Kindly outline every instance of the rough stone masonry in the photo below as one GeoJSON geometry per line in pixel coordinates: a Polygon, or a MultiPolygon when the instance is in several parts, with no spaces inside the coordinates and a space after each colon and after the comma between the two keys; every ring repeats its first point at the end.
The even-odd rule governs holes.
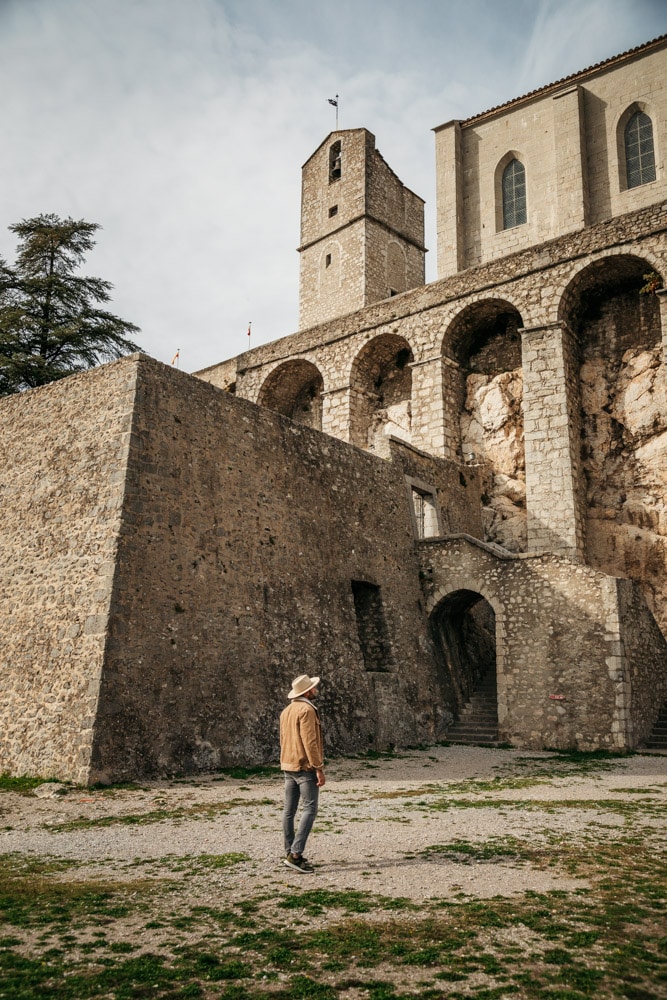
{"type": "Polygon", "coordinates": [[[498,738],[522,747],[630,748],[644,745],[667,694],[667,417],[664,344],[667,327],[667,180],[664,167],[667,39],[662,38],[469,120],[441,126],[437,131],[440,280],[423,286],[423,204],[390,170],[365,128],[332,133],[304,166],[301,331],[190,376],[139,355],[0,402],[3,425],[0,466],[0,769],[93,783],[273,760],[277,749],[276,719],[293,675],[320,674],[328,753],[440,740],[491,680],[498,738]],[[508,173],[522,178],[525,202],[507,223],[508,173]],[[632,142],[638,127],[644,136],[638,184],[632,142]]]}

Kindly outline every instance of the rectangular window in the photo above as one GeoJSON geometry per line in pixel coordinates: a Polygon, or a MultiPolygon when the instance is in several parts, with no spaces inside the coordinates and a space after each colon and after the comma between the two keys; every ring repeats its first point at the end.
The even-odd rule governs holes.
{"type": "Polygon", "coordinates": [[[417,538],[422,539],[442,536],[441,521],[437,500],[436,490],[424,483],[407,480],[410,491],[414,530],[417,538]]]}
{"type": "Polygon", "coordinates": [[[326,254],[325,261],[325,266],[326,268],[330,267],[332,260],[332,255],[330,254],[326,254]]]}
{"type": "Polygon", "coordinates": [[[380,587],[374,584],[355,580],[351,581],[359,641],[366,671],[388,672],[393,664],[391,647],[380,587]]]}

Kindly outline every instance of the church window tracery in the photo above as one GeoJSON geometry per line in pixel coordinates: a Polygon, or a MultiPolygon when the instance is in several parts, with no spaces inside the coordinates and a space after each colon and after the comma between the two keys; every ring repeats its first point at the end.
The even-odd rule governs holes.
{"type": "Polygon", "coordinates": [[[639,110],[632,115],[625,128],[624,137],[626,165],[627,187],[632,188],[654,181],[656,177],[653,131],[651,118],[644,112],[639,110]]]}
{"type": "Polygon", "coordinates": [[[503,229],[512,228],[527,223],[526,184],[524,165],[514,157],[503,171],[502,180],[503,229]]]}

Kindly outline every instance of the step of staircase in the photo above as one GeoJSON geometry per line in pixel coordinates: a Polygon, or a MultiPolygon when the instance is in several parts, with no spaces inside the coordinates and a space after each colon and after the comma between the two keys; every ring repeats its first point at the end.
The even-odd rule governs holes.
{"type": "Polygon", "coordinates": [[[482,679],[468,702],[462,707],[458,719],[450,727],[447,732],[448,741],[467,744],[494,744],[498,742],[497,692],[495,671],[490,671],[482,679]]]}
{"type": "Polygon", "coordinates": [[[646,749],[667,751],[667,700],[663,705],[651,733],[649,739],[645,742],[646,749]]]}

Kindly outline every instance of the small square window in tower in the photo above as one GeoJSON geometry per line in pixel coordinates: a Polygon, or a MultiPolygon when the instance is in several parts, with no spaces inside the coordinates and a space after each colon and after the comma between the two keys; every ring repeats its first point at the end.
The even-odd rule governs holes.
{"type": "Polygon", "coordinates": [[[411,485],[412,504],[417,537],[421,539],[437,537],[441,534],[436,497],[435,492],[411,485]]]}
{"type": "Polygon", "coordinates": [[[367,671],[386,672],[390,670],[393,664],[393,658],[380,587],[370,583],[352,580],[351,584],[353,594],[358,636],[364,662],[364,666],[367,671]]]}

